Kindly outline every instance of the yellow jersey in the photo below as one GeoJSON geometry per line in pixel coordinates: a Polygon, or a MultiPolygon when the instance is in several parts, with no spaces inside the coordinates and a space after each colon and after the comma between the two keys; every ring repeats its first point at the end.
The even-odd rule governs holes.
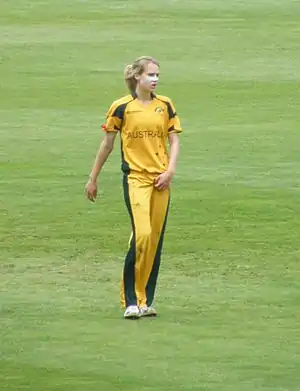
{"type": "Polygon", "coordinates": [[[104,130],[108,132],[120,132],[121,142],[122,168],[123,172],[127,174],[131,172],[153,174],[159,174],[167,170],[169,159],[167,145],[168,135],[172,133],[179,133],[182,131],[179,118],[172,102],[168,97],[152,94],[152,99],[150,103],[146,105],[139,101],[135,95],[128,95],[113,102],[107,113],[105,126],[103,125],[104,130]]]}

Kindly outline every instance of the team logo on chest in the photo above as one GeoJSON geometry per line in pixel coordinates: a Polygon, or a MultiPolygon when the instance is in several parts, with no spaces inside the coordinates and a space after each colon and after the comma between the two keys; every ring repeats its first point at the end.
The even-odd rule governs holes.
{"type": "Polygon", "coordinates": [[[162,107],[158,106],[155,108],[155,112],[160,114],[161,113],[165,112],[164,111],[164,109],[162,107]]]}

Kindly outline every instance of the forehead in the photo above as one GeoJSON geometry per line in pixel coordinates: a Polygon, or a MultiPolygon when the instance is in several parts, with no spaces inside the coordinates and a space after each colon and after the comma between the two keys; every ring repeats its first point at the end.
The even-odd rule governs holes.
{"type": "Polygon", "coordinates": [[[152,63],[148,63],[147,65],[146,63],[145,69],[145,73],[159,73],[159,68],[156,64],[152,63]]]}

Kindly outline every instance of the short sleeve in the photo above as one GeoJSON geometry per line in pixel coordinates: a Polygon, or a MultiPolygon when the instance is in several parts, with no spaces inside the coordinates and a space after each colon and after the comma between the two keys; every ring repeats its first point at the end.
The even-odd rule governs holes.
{"type": "Polygon", "coordinates": [[[119,106],[115,101],[110,107],[106,114],[106,121],[104,125],[102,127],[105,131],[110,132],[117,132],[121,130],[123,120],[124,116],[125,107],[126,105],[119,104],[119,106]]]}
{"type": "Polygon", "coordinates": [[[177,113],[173,103],[170,99],[168,103],[167,101],[168,113],[168,132],[169,134],[174,133],[181,133],[182,131],[180,120],[177,113]]]}

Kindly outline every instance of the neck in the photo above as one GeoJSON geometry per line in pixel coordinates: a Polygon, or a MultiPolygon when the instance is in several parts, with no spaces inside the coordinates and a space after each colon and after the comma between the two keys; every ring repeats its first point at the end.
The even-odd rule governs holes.
{"type": "Polygon", "coordinates": [[[152,97],[150,92],[149,91],[145,91],[139,88],[141,87],[137,86],[136,90],[137,98],[142,101],[148,101],[152,100],[152,97]]]}

